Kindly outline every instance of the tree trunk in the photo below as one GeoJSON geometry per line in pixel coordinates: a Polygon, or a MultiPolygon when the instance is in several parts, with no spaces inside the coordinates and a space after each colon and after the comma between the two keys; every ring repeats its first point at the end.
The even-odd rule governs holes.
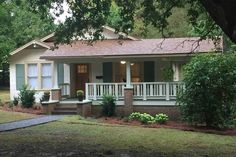
{"type": "Polygon", "coordinates": [[[200,0],[201,3],[205,8],[216,23],[217,24],[218,24],[229,38],[235,43],[236,43],[236,5],[236,1],[234,0],[200,0]]]}

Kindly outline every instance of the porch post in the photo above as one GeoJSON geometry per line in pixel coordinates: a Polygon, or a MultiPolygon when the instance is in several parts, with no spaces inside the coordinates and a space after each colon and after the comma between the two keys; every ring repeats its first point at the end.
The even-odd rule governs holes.
{"type": "Polygon", "coordinates": [[[58,85],[58,65],[57,61],[54,61],[53,64],[53,89],[51,89],[51,93],[50,100],[55,100],[59,101],[61,98],[61,90],[58,85]]]}
{"type": "Polygon", "coordinates": [[[128,61],[126,61],[126,87],[130,88],[131,86],[131,63],[128,61]]]}
{"type": "Polygon", "coordinates": [[[124,114],[127,115],[128,115],[133,112],[133,87],[131,85],[131,65],[130,61],[126,61],[126,87],[124,89],[124,114]]]}
{"type": "Polygon", "coordinates": [[[58,65],[57,61],[54,61],[53,64],[53,77],[54,75],[53,80],[53,87],[54,89],[58,89],[59,88],[58,83],[58,65]]]}

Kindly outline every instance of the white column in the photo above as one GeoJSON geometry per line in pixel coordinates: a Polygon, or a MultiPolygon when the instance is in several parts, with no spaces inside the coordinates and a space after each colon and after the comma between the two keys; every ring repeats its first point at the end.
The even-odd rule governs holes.
{"type": "Polygon", "coordinates": [[[57,61],[54,61],[53,64],[53,87],[54,89],[58,89],[59,88],[58,83],[58,65],[57,61]]]}
{"type": "Polygon", "coordinates": [[[131,63],[128,61],[126,61],[126,87],[131,87],[131,63]]]}

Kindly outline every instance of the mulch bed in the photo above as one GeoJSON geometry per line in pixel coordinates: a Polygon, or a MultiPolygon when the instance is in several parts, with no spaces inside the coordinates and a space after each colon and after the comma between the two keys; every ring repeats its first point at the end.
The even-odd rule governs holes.
{"type": "Polygon", "coordinates": [[[193,126],[188,124],[184,122],[178,121],[169,121],[165,124],[156,124],[158,123],[150,124],[142,124],[141,122],[137,121],[130,121],[124,120],[120,118],[109,117],[102,117],[104,118],[99,118],[99,121],[106,123],[113,124],[125,125],[138,126],[146,127],[151,128],[163,128],[176,129],[186,131],[200,132],[214,134],[225,135],[236,136],[236,128],[230,129],[225,129],[219,130],[221,129],[208,128],[205,126],[193,126]]]}
{"type": "Polygon", "coordinates": [[[11,108],[6,104],[7,105],[0,106],[0,110],[13,112],[17,112],[26,113],[39,115],[43,114],[43,111],[41,106],[37,106],[32,108],[22,108],[24,107],[17,105],[19,106],[15,106],[11,108]]]}

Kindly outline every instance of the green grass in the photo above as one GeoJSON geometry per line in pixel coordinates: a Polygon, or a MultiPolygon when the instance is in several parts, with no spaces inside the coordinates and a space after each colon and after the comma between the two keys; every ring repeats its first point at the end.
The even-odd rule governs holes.
{"type": "Polygon", "coordinates": [[[8,90],[0,90],[0,98],[1,102],[6,102],[10,101],[10,91],[8,90]]]}
{"type": "MultiPolygon", "coordinates": [[[[56,145],[58,148],[69,148],[74,149],[78,147],[82,149],[85,145],[86,150],[92,152],[95,150],[100,151],[109,150],[121,152],[121,150],[125,150],[128,152],[137,152],[141,156],[145,154],[152,156],[159,155],[170,157],[175,156],[184,156],[188,157],[209,156],[215,157],[222,156],[226,157],[229,156],[234,156],[236,153],[236,137],[193,132],[176,130],[175,129],[153,128],[147,128],[141,127],[104,124],[96,122],[96,120],[81,120],[76,116],[72,116],[59,121],[38,126],[28,128],[14,132],[11,132],[0,134],[0,145],[4,144],[6,148],[14,148],[14,145],[22,145],[22,143],[27,143],[31,145],[36,145],[43,142],[52,153],[56,145]]],[[[38,148],[44,150],[39,145],[38,148]]]]}
{"type": "Polygon", "coordinates": [[[4,111],[0,110],[0,123],[4,123],[13,121],[27,119],[35,117],[37,115],[29,114],[25,113],[13,112],[4,111]]]}

